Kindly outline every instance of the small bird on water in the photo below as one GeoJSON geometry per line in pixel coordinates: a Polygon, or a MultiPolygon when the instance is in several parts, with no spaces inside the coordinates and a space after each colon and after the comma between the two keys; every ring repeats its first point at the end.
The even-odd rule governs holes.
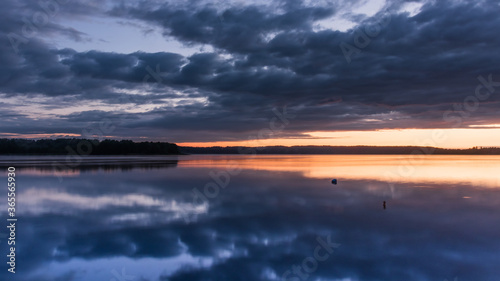
{"type": "Polygon", "coordinates": [[[332,179],[331,183],[332,181],[332,184],[336,185],[337,183],[337,179],[332,179]]]}

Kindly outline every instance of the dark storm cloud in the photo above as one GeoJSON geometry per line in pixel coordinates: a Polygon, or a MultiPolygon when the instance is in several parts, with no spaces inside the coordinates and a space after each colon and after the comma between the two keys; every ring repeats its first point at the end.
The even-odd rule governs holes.
{"type": "MultiPolygon", "coordinates": [[[[83,101],[99,101],[113,105],[126,104],[155,104],[153,111],[135,114],[140,120],[125,124],[114,133],[124,136],[127,129],[134,128],[154,137],[169,133],[175,141],[186,140],[182,136],[201,129],[214,132],[197,137],[204,140],[243,138],[240,133],[260,130],[273,109],[286,105],[299,116],[286,129],[288,134],[299,134],[303,130],[329,130],[451,127],[443,118],[443,113],[473,95],[480,75],[487,79],[491,73],[493,81],[500,81],[499,53],[500,39],[495,32],[500,26],[500,7],[496,1],[444,1],[426,2],[416,16],[396,11],[408,1],[389,1],[383,11],[370,17],[345,12],[341,9],[348,3],[326,6],[309,6],[299,1],[285,1],[264,6],[246,5],[219,7],[198,2],[153,4],[145,2],[115,5],[111,2],[103,4],[78,2],[74,5],[62,5],[57,15],[64,19],[72,16],[85,17],[93,14],[142,22],[162,29],[164,36],[174,38],[188,45],[211,45],[215,51],[184,56],[166,51],[156,53],[138,52],[126,54],[97,51],[80,52],[51,46],[39,36],[19,45],[19,51],[15,54],[8,39],[1,42],[0,92],[11,96],[40,94],[52,97],[72,95],[83,101]],[[316,21],[341,15],[361,21],[358,27],[348,31],[315,30],[316,21]],[[204,98],[207,102],[191,101],[165,105],[166,100],[177,98],[204,98]],[[348,44],[358,49],[347,61],[340,44],[348,44]],[[360,30],[373,35],[366,46],[360,47],[360,30]],[[122,91],[148,91],[144,97],[134,97],[122,91]]],[[[3,36],[22,30],[22,16],[38,9],[33,1],[24,5],[8,3],[1,19],[3,36]]],[[[494,123],[500,100],[499,94],[492,94],[463,124],[494,123]]],[[[49,36],[56,31],[78,40],[85,40],[87,35],[53,20],[38,30],[38,34],[49,36]]],[[[76,126],[75,113],[66,119],[68,128],[76,126]]],[[[64,115],[59,121],[64,124],[64,115]]]]}
{"type": "Polygon", "coordinates": [[[326,18],[334,14],[334,7],[304,7],[297,1],[290,1],[289,5],[284,5],[285,13],[281,14],[274,14],[270,11],[254,6],[247,6],[231,8],[221,12],[209,7],[194,7],[194,9],[179,8],[166,4],[154,10],[150,10],[141,5],[130,9],[122,8],[111,12],[114,14],[141,19],[159,24],[165,28],[165,33],[186,42],[207,44],[233,52],[244,54],[251,52],[262,51],[266,49],[265,35],[270,32],[281,32],[285,30],[310,30],[313,21],[326,18]]]}

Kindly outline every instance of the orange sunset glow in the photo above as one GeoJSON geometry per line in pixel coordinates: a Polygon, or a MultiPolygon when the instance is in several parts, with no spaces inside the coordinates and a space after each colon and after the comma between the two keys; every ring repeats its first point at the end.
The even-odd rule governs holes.
{"type": "Polygon", "coordinates": [[[283,138],[255,139],[244,141],[197,142],[190,142],[178,143],[182,146],[204,147],[213,146],[248,146],[252,147],[281,145],[285,146],[306,145],[356,146],[357,145],[380,146],[429,146],[447,148],[468,148],[476,146],[493,147],[500,145],[500,129],[474,128],[476,129],[412,129],[390,130],[362,131],[317,132],[309,132],[305,134],[311,136],[308,138],[283,138]]]}

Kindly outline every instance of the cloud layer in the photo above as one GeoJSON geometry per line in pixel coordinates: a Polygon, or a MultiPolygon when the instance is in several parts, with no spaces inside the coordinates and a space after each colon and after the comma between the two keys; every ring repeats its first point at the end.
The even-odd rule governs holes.
{"type": "Polygon", "coordinates": [[[199,1],[155,3],[151,2],[78,1],[65,3],[47,0],[43,6],[36,1],[6,2],[1,12],[2,38],[0,45],[0,94],[4,96],[1,131],[5,134],[77,134],[90,125],[96,127],[101,120],[115,120],[116,129],[109,135],[119,137],[134,137],[166,138],[172,141],[203,141],[247,139],[248,135],[266,126],[272,116],[272,109],[285,106],[299,117],[288,125],[282,136],[298,136],[308,131],[361,130],[396,128],[449,128],[457,124],[443,117],[443,112],[452,111],[450,116],[460,117],[465,108],[474,106],[473,114],[468,114],[461,125],[498,124],[499,89],[476,105],[471,98],[480,82],[478,76],[500,82],[499,53],[500,39],[496,34],[500,21],[498,17],[500,6],[497,1],[386,1],[383,7],[369,15],[352,12],[364,2],[340,1],[325,2],[279,1],[268,3],[219,2],[211,3],[199,1]],[[162,52],[148,52],[146,42],[143,49],[131,53],[116,53],[97,49],[82,52],[60,45],[61,38],[89,44],[98,40],[72,26],[72,20],[91,21],[97,18],[132,22],[160,30],[165,40],[176,40],[187,47],[204,46],[204,50],[186,56],[169,49],[162,52]],[[403,8],[409,3],[418,4],[419,10],[411,13],[403,8]],[[342,28],[341,20],[351,21],[352,28],[342,28]]]}

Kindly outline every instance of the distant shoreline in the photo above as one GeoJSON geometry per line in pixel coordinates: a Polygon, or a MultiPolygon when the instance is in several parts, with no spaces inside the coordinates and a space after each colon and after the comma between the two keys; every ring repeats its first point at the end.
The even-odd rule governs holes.
{"type": "Polygon", "coordinates": [[[292,155],[296,154],[311,155],[500,155],[500,147],[476,147],[465,149],[452,149],[416,146],[275,146],[253,147],[221,147],[217,146],[211,147],[183,147],[167,142],[134,142],[130,140],[105,140],[79,139],[75,138],[69,139],[43,139],[39,140],[21,139],[5,139],[0,139],[0,155],[39,155],[56,156],[61,155],[100,156],[126,155],[130,156],[139,155],[183,155],[224,154],[229,155],[246,154],[275,155],[287,154],[292,155]]]}
{"type": "Polygon", "coordinates": [[[449,149],[432,147],[412,146],[266,146],[264,147],[179,147],[180,151],[185,154],[225,154],[229,155],[236,154],[258,154],[262,155],[277,154],[288,154],[292,155],[296,154],[313,155],[500,155],[500,147],[477,147],[466,149],[449,149]]]}

